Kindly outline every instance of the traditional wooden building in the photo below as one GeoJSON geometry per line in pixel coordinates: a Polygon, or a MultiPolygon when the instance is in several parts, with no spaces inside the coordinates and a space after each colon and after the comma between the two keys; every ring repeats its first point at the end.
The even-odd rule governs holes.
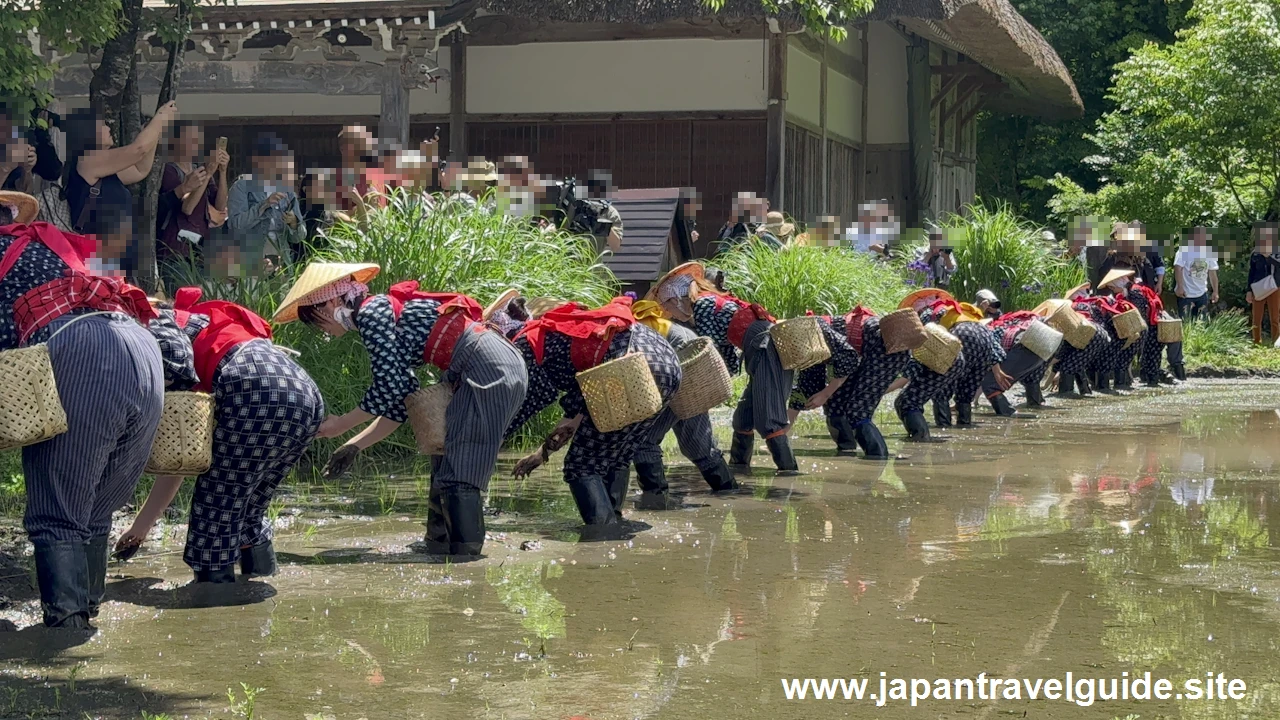
{"type": "MultiPolygon", "coordinates": [[[[806,32],[796,18],[765,16],[759,0],[731,0],[715,15],[699,0],[463,0],[240,0],[235,4],[207,9],[187,44],[178,87],[182,112],[210,119],[209,135],[226,135],[238,161],[258,131],[273,130],[286,139],[306,167],[336,166],[339,127],[362,122],[383,136],[418,141],[440,127],[444,146],[455,156],[529,155],[540,172],[569,175],[607,167],[620,188],[694,187],[703,195],[698,225],[705,237],[724,221],[734,192],[755,190],[801,221],[823,212],[850,219],[860,199],[888,197],[909,220],[958,211],[975,196],[976,115],[983,110],[1056,116],[1081,113],[1079,96],[1058,55],[1006,0],[884,0],[839,43],[806,32]]],[[[86,102],[93,57],[61,57],[54,92],[72,105],[86,102]]],[[[167,57],[158,37],[141,41],[140,82],[144,93],[157,93],[167,57]]]]}

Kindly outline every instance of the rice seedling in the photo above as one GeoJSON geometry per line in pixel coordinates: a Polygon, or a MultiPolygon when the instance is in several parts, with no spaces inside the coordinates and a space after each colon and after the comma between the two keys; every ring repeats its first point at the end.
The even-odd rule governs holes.
{"type": "Polygon", "coordinates": [[[712,263],[726,272],[726,289],[743,299],[761,304],[777,317],[799,317],[811,310],[816,313],[842,315],[858,304],[883,312],[894,309],[909,289],[900,275],[890,266],[873,256],[845,248],[791,247],[778,251],[760,243],[752,242],[740,245],[716,257],[712,263]]]}
{"type": "Polygon", "coordinates": [[[242,682],[240,686],[244,696],[243,701],[239,698],[238,693],[230,687],[227,691],[230,712],[234,715],[250,720],[254,720],[255,714],[256,697],[267,689],[263,688],[250,688],[247,684],[242,682]]]}

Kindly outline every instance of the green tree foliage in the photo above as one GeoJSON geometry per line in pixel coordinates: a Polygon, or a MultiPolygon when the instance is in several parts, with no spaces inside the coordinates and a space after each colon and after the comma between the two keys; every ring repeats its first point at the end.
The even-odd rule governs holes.
{"type": "MultiPolygon", "coordinates": [[[[853,23],[860,17],[871,11],[874,6],[874,0],[759,0],[765,10],[773,14],[792,13],[800,15],[809,29],[816,33],[825,34],[836,40],[843,40],[846,35],[845,26],[853,23]]],[[[715,11],[721,10],[726,4],[727,0],[705,0],[707,6],[715,11]]]]}
{"type": "MultiPolygon", "coordinates": [[[[1087,160],[1099,169],[1103,184],[1092,200],[1099,209],[1118,217],[1140,217],[1150,223],[1177,226],[1196,220],[1237,223],[1280,216],[1280,85],[1280,1],[1197,0],[1190,12],[1191,26],[1179,32],[1176,43],[1165,45],[1146,44],[1119,66],[1109,98],[1117,108],[1103,116],[1091,140],[1099,152],[1087,160]]],[[[1069,197],[1078,192],[1060,179],[1055,183],[1069,197]]]]}
{"type": "Polygon", "coordinates": [[[0,37],[7,38],[0,46],[0,96],[15,98],[30,98],[42,104],[49,99],[45,86],[53,77],[55,68],[37,53],[29,38],[38,31],[40,45],[53,48],[64,56],[85,45],[101,46],[118,32],[121,0],[0,0],[0,37]]]}
{"type": "Polygon", "coordinates": [[[1097,189],[1099,181],[1096,169],[1082,162],[1096,150],[1084,135],[1092,130],[1100,117],[1115,106],[1107,97],[1115,67],[1145,42],[1169,43],[1175,40],[1175,31],[1184,26],[1191,0],[1012,0],[1019,12],[1044,35],[1061,57],[1076,84],[1086,110],[1083,118],[1054,122],[1032,118],[988,115],[982,119],[979,132],[978,193],[982,197],[1007,201],[1017,213],[1043,222],[1047,204],[1055,191],[1046,180],[1061,171],[1087,190],[1097,189]]]}

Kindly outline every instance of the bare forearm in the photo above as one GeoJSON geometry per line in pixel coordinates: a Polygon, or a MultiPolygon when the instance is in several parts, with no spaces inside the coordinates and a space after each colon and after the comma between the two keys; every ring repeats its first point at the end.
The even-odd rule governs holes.
{"type": "Polygon", "coordinates": [[[221,212],[226,212],[227,205],[228,191],[227,175],[224,167],[218,174],[218,183],[214,201],[214,207],[221,212]]]}
{"type": "Polygon", "coordinates": [[[357,446],[361,452],[389,437],[394,431],[400,427],[401,423],[393,421],[385,417],[379,417],[345,444],[357,446]]]}
{"type": "Polygon", "coordinates": [[[196,190],[192,190],[183,198],[181,208],[184,215],[190,216],[195,210],[198,205],[200,200],[203,196],[202,192],[196,190]]]}
{"type": "Polygon", "coordinates": [[[145,537],[170,505],[181,487],[184,478],[177,476],[156,476],[154,484],[142,508],[134,520],[129,532],[140,537],[145,537]]]}

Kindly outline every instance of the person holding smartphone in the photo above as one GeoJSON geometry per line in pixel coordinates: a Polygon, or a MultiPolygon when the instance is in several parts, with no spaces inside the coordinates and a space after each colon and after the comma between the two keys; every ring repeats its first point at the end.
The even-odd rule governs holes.
{"type": "Polygon", "coordinates": [[[222,137],[203,165],[198,164],[204,145],[203,130],[197,122],[179,119],[175,124],[169,142],[169,160],[165,165],[162,176],[156,225],[157,249],[156,256],[163,273],[166,265],[200,257],[213,230],[223,225],[227,218],[228,183],[227,178],[228,154],[222,137]]]}
{"type": "Polygon", "coordinates": [[[306,224],[295,189],[293,155],[287,146],[274,134],[264,134],[257,141],[251,159],[252,172],[239,178],[232,186],[228,203],[228,221],[232,236],[243,258],[255,270],[271,271],[291,261],[290,246],[302,243],[306,237],[306,224]]]}

